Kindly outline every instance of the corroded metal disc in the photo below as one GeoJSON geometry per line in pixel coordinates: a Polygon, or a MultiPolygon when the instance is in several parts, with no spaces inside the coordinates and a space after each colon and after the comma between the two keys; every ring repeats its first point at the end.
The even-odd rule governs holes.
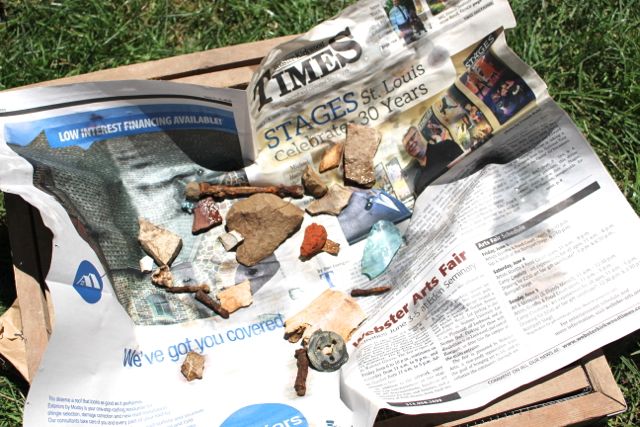
{"type": "Polygon", "coordinates": [[[318,330],[310,336],[307,353],[312,366],[319,371],[328,372],[332,372],[338,370],[341,366],[347,362],[349,358],[345,343],[341,336],[335,332],[318,330]]]}

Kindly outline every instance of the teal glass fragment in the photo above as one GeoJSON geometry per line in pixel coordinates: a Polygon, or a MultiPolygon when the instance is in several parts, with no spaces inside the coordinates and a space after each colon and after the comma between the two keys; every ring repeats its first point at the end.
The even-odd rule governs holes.
{"type": "Polygon", "coordinates": [[[361,263],[362,273],[371,279],[375,278],[384,272],[403,242],[402,236],[399,230],[392,222],[385,220],[380,220],[373,225],[369,233],[367,238],[361,263]]]}

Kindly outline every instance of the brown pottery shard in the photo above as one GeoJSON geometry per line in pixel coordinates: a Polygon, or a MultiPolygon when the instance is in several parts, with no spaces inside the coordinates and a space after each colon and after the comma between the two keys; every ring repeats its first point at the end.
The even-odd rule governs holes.
{"type": "Polygon", "coordinates": [[[296,206],[272,194],[256,194],[234,204],[228,212],[226,220],[228,229],[237,231],[244,236],[244,241],[238,248],[236,254],[237,261],[246,266],[252,266],[273,253],[281,243],[298,230],[302,224],[304,212],[296,206]]]}
{"type": "Polygon", "coordinates": [[[182,246],[182,240],[178,235],[155,225],[143,218],[139,218],[139,223],[140,229],[138,239],[142,247],[147,254],[153,258],[157,265],[170,265],[178,254],[182,246]]]}
{"type": "Polygon", "coordinates": [[[192,351],[187,353],[185,360],[181,367],[181,371],[185,378],[189,381],[196,379],[203,379],[204,362],[205,360],[204,356],[198,353],[192,351]]]}
{"type": "Polygon", "coordinates": [[[306,210],[310,215],[325,214],[338,215],[348,204],[353,191],[347,189],[340,185],[334,184],[329,189],[326,195],[320,199],[313,201],[307,206],[306,210]]]}
{"type": "Polygon", "coordinates": [[[250,306],[253,302],[250,284],[250,280],[246,280],[238,284],[230,287],[218,292],[217,296],[220,301],[220,304],[222,308],[228,311],[228,313],[232,313],[241,308],[250,306]]]}
{"type": "Polygon", "coordinates": [[[315,171],[311,165],[307,165],[307,166],[302,176],[302,182],[306,193],[316,198],[321,198],[326,194],[328,189],[326,185],[323,181],[319,174],[315,171]]]}
{"type": "Polygon", "coordinates": [[[358,185],[364,187],[369,188],[373,186],[375,182],[375,176],[373,160],[378,148],[381,138],[380,133],[375,129],[370,127],[349,123],[347,126],[347,133],[344,151],[344,165],[345,179],[358,185]]]}
{"type": "Polygon", "coordinates": [[[281,185],[275,186],[233,186],[213,184],[202,182],[190,182],[185,188],[185,195],[187,199],[196,200],[206,196],[211,196],[218,199],[244,197],[260,193],[266,193],[275,194],[281,197],[290,197],[299,198],[303,196],[303,187],[299,185],[285,186],[281,185]]]}
{"type": "Polygon", "coordinates": [[[212,197],[208,197],[201,200],[197,203],[193,213],[194,215],[192,229],[192,234],[198,234],[218,225],[222,224],[223,220],[218,210],[212,197]]]}
{"type": "Polygon", "coordinates": [[[346,343],[354,330],[365,320],[366,315],[355,300],[343,292],[327,289],[304,309],[285,321],[285,338],[292,342],[297,342],[302,338],[304,344],[316,330],[333,331],[339,334],[346,343]]]}
{"type": "Polygon", "coordinates": [[[319,167],[319,172],[322,173],[329,170],[333,169],[339,166],[341,162],[343,153],[344,143],[340,142],[335,144],[324,151],[319,167]]]}

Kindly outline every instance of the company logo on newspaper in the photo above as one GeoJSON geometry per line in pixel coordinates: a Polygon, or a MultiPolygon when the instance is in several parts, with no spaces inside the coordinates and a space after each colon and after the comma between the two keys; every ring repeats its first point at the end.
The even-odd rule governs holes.
{"type": "Polygon", "coordinates": [[[294,61],[284,69],[273,74],[271,68],[260,76],[254,89],[253,98],[258,97],[259,103],[258,112],[266,105],[272,102],[275,97],[283,97],[312,83],[359,60],[362,54],[362,47],[353,38],[350,29],[346,27],[330,39],[327,47],[310,56],[303,56],[299,61],[294,61]]]}
{"type": "Polygon", "coordinates": [[[93,304],[99,301],[101,297],[103,288],[103,282],[101,277],[94,265],[88,261],[85,260],[80,263],[73,283],[73,287],[87,303],[93,304]]]}
{"type": "Polygon", "coordinates": [[[267,403],[263,404],[256,404],[244,407],[236,411],[221,424],[221,427],[308,427],[309,425],[306,419],[302,413],[289,405],[277,403],[267,403]]]}

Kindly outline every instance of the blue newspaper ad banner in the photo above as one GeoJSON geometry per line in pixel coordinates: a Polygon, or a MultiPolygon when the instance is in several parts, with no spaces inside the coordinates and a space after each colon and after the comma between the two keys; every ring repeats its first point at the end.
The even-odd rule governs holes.
{"type": "Polygon", "coordinates": [[[34,121],[5,124],[5,138],[8,143],[23,146],[27,145],[44,131],[51,148],[61,148],[71,146],[87,148],[96,141],[144,133],[191,129],[214,130],[237,134],[237,130],[232,111],[197,105],[173,104],[164,104],[160,105],[143,105],[119,107],[62,115],[34,121]]]}

